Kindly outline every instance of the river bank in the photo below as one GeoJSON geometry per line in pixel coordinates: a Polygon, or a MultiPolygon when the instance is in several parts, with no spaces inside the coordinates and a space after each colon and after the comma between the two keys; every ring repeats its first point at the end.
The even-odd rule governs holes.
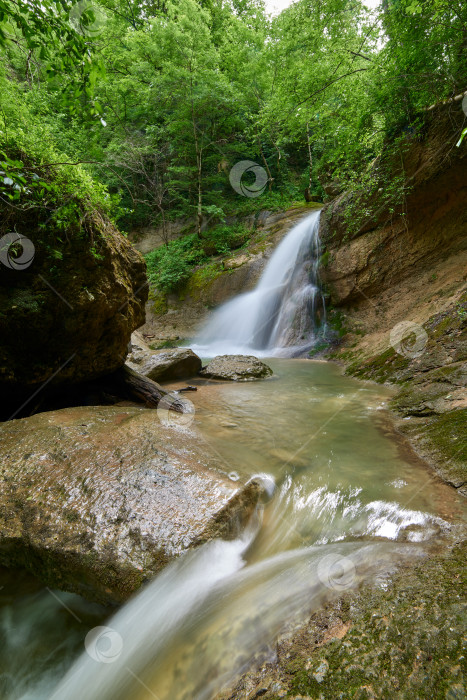
{"type": "Polygon", "coordinates": [[[348,219],[348,208],[356,207],[351,194],[343,193],[323,208],[320,235],[326,250],[321,275],[328,297],[328,320],[334,336],[334,347],[324,350],[324,356],[344,364],[348,373],[357,377],[395,385],[400,388],[391,405],[398,420],[398,428],[407,435],[418,452],[442,478],[465,494],[467,478],[467,291],[466,283],[467,255],[467,190],[465,186],[465,149],[455,146],[464,120],[463,111],[449,105],[439,105],[424,116],[424,133],[418,138],[407,138],[398,146],[398,158],[385,164],[394,178],[404,176],[405,198],[395,207],[380,204],[385,192],[362,193],[357,201],[360,217],[355,227],[348,219]]]}
{"type": "Polygon", "coordinates": [[[435,554],[421,564],[403,567],[384,587],[367,587],[354,594],[347,594],[310,617],[299,629],[282,636],[270,651],[270,660],[245,675],[234,688],[217,696],[217,700],[252,700],[259,697],[269,700],[288,698],[296,700],[327,699],[432,698],[436,700],[460,700],[465,697],[464,673],[465,661],[465,624],[466,606],[463,594],[466,584],[465,563],[466,541],[450,546],[447,551],[435,554]]]}

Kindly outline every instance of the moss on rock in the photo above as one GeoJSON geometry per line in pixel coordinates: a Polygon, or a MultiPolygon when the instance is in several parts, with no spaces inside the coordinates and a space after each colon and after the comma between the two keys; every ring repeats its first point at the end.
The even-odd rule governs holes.
{"type": "Polygon", "coordinates": [[[466,543],[456,545],[453,549],[397,574],[385,591],[368,586],[356,594],[351,594],[313,615],[301,629],[278,641],[276,660],[244,676],[235,689],[222,697],[231,700],[251,700],[260,696],[266,700],[282,698],[309,698],[324,700],[344,700],[370,698],[386,700],[390,698],[412,699],[455,700],[465,698],[465,626],[466,604],[462,594],[466,581],[465,557],[466,543]]]}

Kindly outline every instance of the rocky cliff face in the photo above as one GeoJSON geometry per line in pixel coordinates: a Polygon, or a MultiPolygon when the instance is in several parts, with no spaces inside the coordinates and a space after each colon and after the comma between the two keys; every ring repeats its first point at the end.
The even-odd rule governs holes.
{"type": "Polygon", "coordinates": [[[0,263],[0,390],[2,397],[1,413],[4,420],[10,417],[27,401],[26,412],[31,412],[44,393],[62,386],[74,384],[110,373],[123,364],[132,331],[144,322],[144,305],[148,295],[144,259],[115,227],[96,215],[84,229],[59,234],[52,226],[44,231],[39,220],[7,222],[10,230],[14,227],[31,241],[34,247],[35,257],[25,269],[11,269],[0,263]]]}
{"type": "Polygon", "coordinates": [[[331,356],[345,363],[350,373],[363,378],[400,383],[403,389],[392,405],[404,420],[399,427],[408,433],[424,457],[438,468],[442,476],[458,488],[465,488],[467,453],[465,438],[467,427],[466,361],[467,357],[467,144],[455,147],[466,119],[459,103],[452,103],[427,112],[421,132],[406,139],[391,165],[394,176],[403,173],[407,187],[405,201],[392,212],[386,207],[379,207],[375,196],[362,200],[361,205],[367,214],[357,231],[351,233],[346,212],[351,204],[349,193],[344,193],[324,208],[321,221],[321,236],[326,248],[322,276],[330,298],[330,321],[341,337],[331,356]]]}
{"type": "MultiPolygon", "coordinates": [[[[365,213],[357,231],[350,234],[346,213],[351,196],[345,192],[323,210],[320,235],[329,252],[329,263],[324,271],[323,279],[328,284],[332,303],[337,306],[361,305],[402,283],[414,291],[423,306],[427,292],[437,292],[451,282],[449,291],[465,282],[465,268],[467,217],[466,205],[467,195],[467,146],[455,147],[465,120],[460,105],[436,108],[428,114],[424,128],[419,136],[412,135],[398,148],[399,164],[395,156],[390,164],[394,175],[403,176],[406,186],[406,200],[392,212],[381,203],[376,194],[360,202],[360,207],[365,213]],[[421,293],[420,283],[424,284],[429,280],[433,283],[421,293]]],[[[415,306],[407,299],[406,309],[415,306]]],[[[376,325],[372,318],[370,325],[376,325]]]]}

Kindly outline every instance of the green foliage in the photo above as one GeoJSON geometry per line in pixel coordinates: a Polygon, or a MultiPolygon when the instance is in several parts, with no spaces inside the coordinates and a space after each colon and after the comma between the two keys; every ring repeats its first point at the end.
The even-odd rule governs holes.
{"type": "MultiPolygon", "coordinates": [[[[72,206],[71,188],[81,190],[89,172],[86,199],[110,208],[124,230],[159,225],[168,241],[168,222],[188,216],[200,234],[207,222],[223,222],[230,213],[245,215],[284,208],[303,199],[304,188],[323,196],[323,186],[335,181],[350,192],[348,218],[354,232],[368,214],[359,210],[362,191],[370,192],[378,206],[400,211],[406,193],[402,177],[392,178],[390,144],[401,135],[413,137],[426,107],[463,91],[467,88],[467,4],[455,0],[388,0],[371,12],[361,0],[298,0],[273,19],[268,18],[260,0],[200,3],[195,0],[129,0],[96,0],[92,6],[67,0],[0,0],[0,137],[0,195],[12,205],[30,200],[48,205],[58,178],[62,183],[55,194],[57,202],[64,193],[63,209],[54,214],[59,229],[82,218],[82,212],[72,206]],[[241,197],[229,184],[229,171],[239,160],[253,160],[267,171],[267,190],[258,198],[241,197]],[[32,170],[32,164],[83,161],[83,166],[50,166],[32,170]]],[[[208,234],[204,245],[221,254],[235,245],[223,233],[208,234]]],[[[175,264],[171,274],[174,281],[185,263],[175,264]]]]}
{"type": "Polygon", "coordinates": [[[467,128],[465,128],[462,132],[459,140],[457,144],[455,145],[459,148],[462,143],[464,138],[467,134],[467,128]]]}
{"type": "Polygon", "coordinates": [[[42,191],[51,187],[35,173],[26,172],[22,161],[9,158],[5,152],[0,151],[0,195],[5,198],[11,201],[18,201],[23,196],[31,193],[34,188],[41,188],[42,191]]]}
{"type": "Polygon", "coordinates": [[[167,293],[177,290],[188,278],[194,266],[205,258],[205,254],[201,248],[196,234],[192,234],[170,242],[165,246],[160,247],[146,255],[149,282],[160,291],[167,293]]]}
{"type": "MultiPolygon", "coordinates": [[[[56,148],[53,129],[30,109],[24,94],[16,90],[14,84],[0,72],[0,92],[4,101],[0,117],[0,236],[14,230],[32,239],[37,248],[40,239],[41,248],[47,251],[58,263],[49,270],[55,274],[59,271],[63,243],[74,237],[92,237],[105,229],[104,220],[111,214],[111,202],[103,184],[94,181],[88,172],[78,165],[70,165],[70,157],[56,148]]],[[[97,260],[100,256],[96,240],[89,250],[97,260]]]]}
{"type": "MultiPolygon", "coordinates": [[[[195,266],[207,261],[212,255],[226,255],[231,251],[244,245],[250,238],[251,232],[242,225],[238,224],[233,226],[219,225],[203,233],[203,238],[199,238],[196,234],[186,235],[154,250],[146,255],[148,277],[152,287],[165,294],[179,290],[191,275],[195,266]]],[[[203,274],[210,274],[208,267],[203,269],[203,274]]],[[[218,263],[213,263],[213,269],[218,270],[218,263]]]]}
{"type": "Polygon", "coordinates": [[[397,141],[384,151],[384,155],[376,161],[369,163],[365,170],[358,172],[349,172],[345,178],[341,170],[337,170],[341,180],[346,182],[347,197],[344,218],[346,225],[347,237],[351,238],[359,234],[368,224],[376,224],[381,214],[388,215],[392,218],[396,215],[406,216],[404,209],[405,199],[409,191],[409,187],[402,167],[401,146],[397,141]]]}
{"type": "Polygon", "coordinates": [[[227,254],[231,251],[246,244],[251,236],[251,232],[242,224],[231,226],[225,225],[218,225],[203,233],[202,247],[206,255],[227,254]]]}
{"type": "MultiPolygon", "coordinates": [[[[33,77],[33,64],[40,62],[45,77],[50,80],[58,79],[62,84],[61,91],[63,102],[72,113],[77,111],[77,98],[82,95],[91,103],[97,80],[104,75],[104,67],[100,60],[94,55],[93,44],[86,35],[95,21],[95,15],[92,7],[80,8],[79,26],[73,23],[71,13],[77,4],[66,0],[0,0],[0,49],[10,50],[12,46],[27,54],[26,69],[26,76],[32,83],[33,77]]],[[[99,114],[99,109],[94,102],[85,106],[92,114],[99,114]]]]}

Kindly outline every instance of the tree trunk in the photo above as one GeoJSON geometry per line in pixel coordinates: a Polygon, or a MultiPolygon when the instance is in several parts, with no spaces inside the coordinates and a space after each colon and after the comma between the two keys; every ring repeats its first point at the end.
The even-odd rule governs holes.
{"type": "Polygon", "coordinates": [[[203,221],[202,208],[202,167],[201,154],[197,157],[198,163],[198,193],[197,216],[197,234],[199,238],[202,238],[201,230],[203,221]]]}
{"type": "Polygon", "coordinates": [[[305,199],[308,202],[312,201],[311,197],[312,179],[312,164],[313,166],[311,147],[309,128],[309,122],[307,122],[306,129],[307,141],[309,164],[309,180],[308,187],[306,188],[304,193],[305,199]]]}
{"type": "MultiPolygon", "coordinates": [[[[152,380],[136,372],[126,365],[123,366],[103,379],[106,390],[111,393],[115,393],[120,396],[142,402],[147,406],[156,408],[164,397],[170,395],[161,386],[152,380]]],[[[183,414],[183,404],[175,399],[170,401],[170,409],[183,414]]]]}
{"type": "Polygon", "coordinates": [[[260,154],[268,176],[268,190],[271,191],[274,178],[273,177],[266,159],[264,154],[258,130],[256,128],[256,136],[260,154]]]}
{"type": "MultiPolygon", "coordinates": [[[[193,98],[192,96],[191,104],[194,141],[196,157],[197,171],[197,234],[199,238],[202,238],[201,230],[203,217],[202,216],[202,149],[199,143],[193,102],[193,98]]],[[[192,95],[193,93],[193,85],[191,84],[192,95]]]]}

